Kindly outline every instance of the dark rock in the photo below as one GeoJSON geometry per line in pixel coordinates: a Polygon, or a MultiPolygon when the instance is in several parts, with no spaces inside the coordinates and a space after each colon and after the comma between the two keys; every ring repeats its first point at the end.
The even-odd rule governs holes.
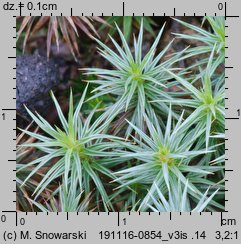
{"type": "Polygon", "coordinates": [[[21,117],[21,119],[27,120],[28,122],[32,120],[31,119],[25,109],[24,104],[32,111],[36,111],[42,115],[46,115],[46,114],[51,103],[51,99],[49,94],[50,90],[55,90],[59,79],[58,65],[52,60],[46,60],[48,58],[37,55],[24,55],[17,57],[16,63],[16,86],[17,90],[16,99],[17,115],[21,117]]]}

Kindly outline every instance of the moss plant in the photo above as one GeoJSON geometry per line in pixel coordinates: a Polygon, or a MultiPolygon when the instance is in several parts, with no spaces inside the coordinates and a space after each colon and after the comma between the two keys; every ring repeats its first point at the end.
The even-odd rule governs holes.
{"type": "Polygon", "coordinates": [[[184,89],[191,94],[189,99],[180,99],[176,98],[168,101],[169,103],[178,104],[182,106],[190,107],[194,109],[192,113],[184,122],[182,127],[185,129],[186,126],[197,123],[205,128],[206,128],[206,148],[208,148],[209,140],[211,132],[215,134],[219,132],[224,133],[224,127],[225,107],[224,103],[225,95],[224,80],[224,76],[222,73],[219,77],[219,82],[213,81],[212,77],[215,69],[213,67],[213,56],[215,49],[216,45],[214,45],[214,48],[211,54],[206,68],[202,75],[196,77],[200,78],[202,85],[201,89],[197,89],[193,83],[198,81],[196,80],[190,82],[175,74],[168,71],[180,84],[182,86],[181,89],[184,89]],[[211,128],[214,123],[215,127],[211,128]]]}
{"type": "Polygon", "coordinates": [[[107,135],[102,133],[107,124],[101,125],[104,119],[103,115],[91,125],[91,121],[96,109],[93,110],[86,119],[84,124],[80,119],[79,115],[85,96],[87,89],[86,88],[81,98],[75,111],[73,107],[73,97],[71,92],[69,107],[68,120],[66,120],[55,97],[52,92],[52,97],[55,104],[62,127],[63,128],[53,127],[43,118],[39,114],[35,115],[26,108],[29,114],[38,125],[49,137],[24,130],[23,131],[27,134],[39,140],[40,142],[29,144],[24,144],[21,146],[36,147],[47,155],[45,155],[20,168],[20,171],[30,166],[36,166],[26,178],[23,184],[29,180],[41,167],[43,167],[54,159],[57,159],[57,163],[54,164],[43,178],[34,191],[35,198],[54,180],[63,175],[65,180],[65,188],[68,189],[69,179],[74,182],[78,179],[80,189],[85,189],[85,194],[88,195],[91,191],[91,182],[93,182],[98,190],[101,196],[106,209],[111,209],[112,206],[103,184],[98,173],[104,174],[111,178],[112,175],[108,168],[103,164],[104,162],[101,158],[107,157],[112,155],[112,152],[108,152],[109,147],[115,147],[116,143],[110,141],[117,138],[113,136],[107,135]]]}
{"type": "MultiPolygon", "coordinates": [[[[116,97],[116,102],[110,109],[114,107],[119,113],[124,112],[132,115],[128,119],[135,125],[144,130],[145,125],[144,124],[143,115],[146,114],[150,117],[156,116],[156,114],[162,113],[166,114],[168,111],[168,106],[164,103],[157,107],[155,105],[148,103],[155,98],[172,98],[164,88],[167,88],[173,86],[173,82],[169,82],[173,77],[166,71],[176,70],[171,66],[180,60],[182,52],[176,54],[165,61],[160,63],[161,60],[171,46],[172,42],[169,43],[160,53],[156,54],[156,49],[164,30],[164,25],[161,29],[150,49],[145,56],[142,52],[143,44],[143,24],[142,22],[137,40],[134,38],[134,51],[132,52],[123,34],[117,25],[117,27],[123,48],[111,36],[110,38],[117,51],[115,52],[106,45],[96,38],[96,40],[102,49],[99,49],[100,54],[111,63],[114,69],[86,68],[88,75],[98,75],[98,80],[88,81],[99,85],[93,92],[97,93],[91,99],[107,94],[111,94],[116,97]]],[[[129,125],[125,133],[126,137],[130,136],[132,129],[129,125]]]]}
{"type": "MultiPolygon", "coordinates": [[[[149,132],[148,135],[132,124],[131,125],[140,137],[143,140],[134,139],[137,145],[132,145],[128,143],[123,143],[124,147],[128,148],[131,152],[124,151],[122,157],[130,159],[134,158],[140,162],[138,165],[115,172],[118,177],[115,181],[121,182],[119,188],[132,185],[133,183],[142,182],[143,185],[148,185],[149,193],[153,194],[157,186],[160,191],[165,195],[172,185],[173,191],[178,189],[180,182],[184,185],[188,184],[187,191],[194,201],[201,201],[203,194],[199,189],[202,185],[202,181],[198,182],[198,178],[206,178],[207,175],[213,174],[217,171],[222,170],[222,166],[210,166],[210,162],[208,162],[204,165],[192,165],[193,159],[201,158],[204,154],[211,153],[213,148],[207,151],[204,147],[204,143],[196,145],[195,144],[198,138],[204,133],[205,129],[198,125],[193,129],[191,124],[185,127],[185,130],[181,130],[182,126],[183,113],[180,117],[175,126],[172,125],[172,111],[170,108],[166,127],[165,125],[164,134],[159,124],[151,121],[146,117],[145,118],[149,132]],[[192,182],[192,173],[197,174],[194,182],[192,182]]],[[[220,207],[222,206],[214,202],[213,203],[215,206],[220,207]]],[[[144,199],[149,199],[149,194],[144,199]]]]}

